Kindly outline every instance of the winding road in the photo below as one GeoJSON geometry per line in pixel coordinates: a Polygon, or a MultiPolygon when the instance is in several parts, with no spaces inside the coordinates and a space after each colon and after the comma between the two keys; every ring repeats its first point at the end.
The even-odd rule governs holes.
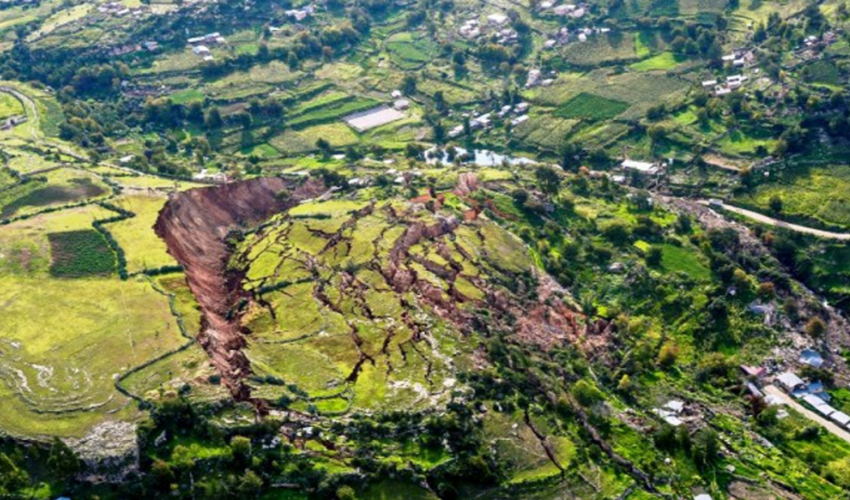
{"type": "Polygon", "coordinates": [[[775,227],[779,227],[797,232],[808,234],[828,239],[834,239],[846,241],[850,241],[850,233],[840,233],[827,231],[791,223],[770,217],[757,212],[726,204],[718,205],[713,205],[707,200],[698,200],[698,203],[715,209],[717,208],[744,216],[758,222],[775,227]]]}

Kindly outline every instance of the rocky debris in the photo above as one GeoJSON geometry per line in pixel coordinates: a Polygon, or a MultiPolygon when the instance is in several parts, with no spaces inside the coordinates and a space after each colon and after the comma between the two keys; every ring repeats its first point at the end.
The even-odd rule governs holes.
{"type": "Polygon", "coordinates": [[[454,193],[460,196],[467,196],[479,188],[479,183],[476,175],[471,172],[459,174],[457,187],[455,189],[454,193]]]}
{"type": "Polygon", "coordinates": [[[242,351],[246,344],[244,335],[248,333],[240,324],[240,313],[234,311],[234,307],[247,296],[242,287],[245,271],[228,268],[229,258],[233,250],[228,240],[229,232],[258,223],[305,200],[317,197],[325,190],[321,182],[314,180],[299,183],[275,177],[268,177],[185,191],[172,195],[161,211],[154,227],[156,234],[165,241],[169,252],[184,269],[187,281],[202,310],[202,326],[197,339],[208,354],[212,363],[222,376],[222,381],[237,401],[252,401],[261,412],[265,409],[264,402],[252,399],[250,387],[244,381],[251,373],[250,362],[242,351]]]}
{"type": "Polygon", "coordinates": [[[86,480],[94,482],[120,482],[129,474],[137,470],[138,466],[139,454],[137,443],[136,424],[128,422],[108,421],[95,426],[87,435],[79,439],[66,439],[65,444],[69,446],[86,465],[86,480]]]}

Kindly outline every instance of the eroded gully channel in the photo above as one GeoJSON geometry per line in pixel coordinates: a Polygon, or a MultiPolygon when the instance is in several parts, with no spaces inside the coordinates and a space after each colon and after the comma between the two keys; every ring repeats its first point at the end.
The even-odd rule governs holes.
{"type": "Polygon", "coordinates": [[[184,268],[187,282],[201,309],[202,315],[201,328],[197,338],[234,399],[252,403],[261,414],[267,409],[264,401],[252,397],[251,388],[245,381],[251,373],[250,363],[244,352],[247,332],[241,324],[241,316],[234,308],[247,295],[242,286],[244,270],[227,268],[233,249],[227,238],[232,230],[248,228],[303,201],[319,196],[325,189],[320,181],[295,182],[275,177],[268,177],[185,191],[172,195],[161,211],[153,229],[166,244],[170,255],[184,268]],[[279,196],[285,190],[289,196],[279,196]]]}

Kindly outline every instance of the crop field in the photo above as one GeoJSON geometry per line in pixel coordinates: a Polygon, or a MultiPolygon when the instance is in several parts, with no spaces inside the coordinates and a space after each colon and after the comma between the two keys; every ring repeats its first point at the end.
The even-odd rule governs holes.
{"type": "Polygon", "coordinates": [[[67,232],[51,233],[47,235],[50,243],[52,260],[50,268],[50,272],[54,277],[73,278],[88,276],[103,276],[113,274],[115,270],[115,256],[100,233],[92,229],[87,229],[67,232]]]}
{"type": "Polygon", "coordinates": [[[337,96],[327,103],[321,101],[325,98],[321,97],[304,105],[305,111],[298,113],[294,113],[292,117],[287,121],[288,125],[296,129],[305,128],[309,126],[330,122],[341,118],[347,115],[367,110],[376,106],[378,102],[369,98],[343,98],[337,96]]]}
{"type": "Polygon", "coordinates": [[[0,413],[0,427],[12,434],[30,436],[82,436],[94,425],[109,420],[135,420],[141,412],[113,387],[113,377],[179,346],[183,341],[163,295],[156,293],[146,281],[121,281],[114,279],[51,280],[0,276],[0,301],[4,327],[0,360],[0,398],[4,411],[0,413]],[[45,314],[47,303],[55,314],[45,314]]]}
{"type": "Polygon", "coordinates": [[[403,32],[395,34],[388,38],[385,44],[393,63],[402,69],[409,70],[418,68],[430,61],[436,54],[437,50],[437,46],[435,42],[426,35],[403,32]]]}
{"type": "Polygon", "coordinates": [[[199,90],[195,89],[186,89],[174,93],[170,95],[171,100],[176,104],[188,104],[192,102],[202,102],[204,99],[204,95],[199,90]]]}
{"type": "Polygon", "coordinates": [[[24,115],[25,113],[23,106],[19,100],[11,95],[3,92],[0,96],[0,120],[19,115],[24,115]]]}
{"type": "Polygon", "coordinates": [[[564,103],[555,111],[554,115],[566,119],[577,119],[604,120],[613,118],[625,111],[630,106],[626,103],[610,99],[587,93],[582,93],[564,103]]]}
{"type": "Polygon", "coordinates": [[[528,142],[536,145],[542,148],[555,150],[563,144],[563,140],[572,132],[580,120],[572,119],[563,119],[555,118],[547,114],[542,114],[538,115],[532,115],[529,120],[517,126],[514,130],[517,136],[528,142]]]}
{"type": "Polygon", "coordinates": [[[815,61],[805,66],[804,71],[808,80],[812,82],[832,86],[840,86],[842,82],[842,76],[838,67],[833,63],[829,61],[815,61]]]}
{"type": "Polygon", "coordinates": [[[0,193],[0,219],[34,212],[47,207],[61,205],[99,197],[108,194],[109,188],[91,176],[67,169],[59,169],[44,174],[45,180],[35,179],[6,190],[0,193]]]}
{"type": "Polygon", "coordinates": [[[681,62],[677,56],[671,52],[662,52],[662,53],[639,62],[631,64],[629,67],[634,70],[639,71],[668,71],[676,68],[681,62]]]}
{"type": "Polygon", "coordinates": [[[131,273],[168,266],[176,265],[174,259],[166,253],[166,247],[163,241],[154,234],[153,226],[162,207],[166,201],[165,196],[137,195],[127,195],[113,201],[114,205],[137,214],[134,217],[106,225],[106,229],[111,233],[119,245],[124,250],[127,262],[127,271],[131,273]]]}
{"type": "Polygon", "coordinates": [[[638,58],[635,43],[635,38],[621,33],[595,35],[586,42],[569,44],[563,51],[563,56],[565,60],[573,64],[582,66],[597,66],[600,62],[623,61],[638,58]]]}
{"type": "Polygon", "coordinates": [[[777,142],[776,136],[768,131],[755,130],[751,131],[732,130],[717,143],[718,148],[723,152],[735,154],[751,155],[756,153],[757,148],[762,147],[768,151],[772,151],[777,142]]]}
{"type": "Polygon", "coordinates": [[[93,220],[108,218],[116,214],[98,205],[88,205],[86,206],[40,215],[4,226],[0,232],[0,275],[8,273],[17,275],[38,276],[47,276],[50,263],[50,245],[46,234],[91,229],[93,220]]]}
{"type": "Polygon", "coordinates": [[[832,166],[830,167],[812,167],[804,169],[797,174],[788,174],[784,178],[758,187],[754,194],[743,199],[766,210],[772,197],[777,196],[783,201],[783,213],[815,218],[829,224],[850,227],[850,166],[832,166]]]}
{"type": "Polygon", "coordinates": [[[675,101],[683,97],[689,84],[683,80],[676,77],[659,73],[645,72],[626,73],[611,75],[605,70],[599,70],[580,75],[572,73],[559,78],[553,86],[541,89],[535,96],[535,100],[547,105],[558,106],[582,93],[592,94],[611,100],[629,103],[631,107],[623,113],[622,118],[630,119],[641,117],[649,107],[660,102],[675,101]]]}
{"type": "Polygon", "coordinates": [[[40,28],[28,37],[29,42],[49,34],[53,31],[60,27],[83,18],[94,8],[94,5],[89,3],[83,3],[58,12],[43,22],[40,28]]]}
{"type": "Polygon", "coordinates": [[[190,71],[198,69],[202,63],[202,59],[196,55],[188,48],[182,52],[165,55],[155,60],[150,67],[142,67],[134,69],[134,73],[140,75],[160,75],[168,73],[178,73],[190,71]]]}

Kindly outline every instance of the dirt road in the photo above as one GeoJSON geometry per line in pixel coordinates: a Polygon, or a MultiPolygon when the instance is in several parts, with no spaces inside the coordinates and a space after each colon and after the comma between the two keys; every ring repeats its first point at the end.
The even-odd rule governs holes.
{"type": "Polygon", "coordinates": [[[792,397],[773,385],[769,385],[764,388],[765,393],[777,396],[783,399],[786,405],[792,408],[812,421],[817,423],[824,427],[828,431],[838,437],[850,443],[850,433],[835,423],[808,409],[795,401],[792,397]]]}
{"type": "MultiPolygon", "coordinates": [[[[794,231],[813,235],[824,238],[850,241],[850,233],[841,233],[831,232],[794,224],[783,221],[752,211],[726,204],[723,204],[720,208],[727,211],[741,215],[761,223],[776,227],[780,227],[794,231]]],[[[699,204],[710,206],[708,200],[699,200],[699,204]]]]}

